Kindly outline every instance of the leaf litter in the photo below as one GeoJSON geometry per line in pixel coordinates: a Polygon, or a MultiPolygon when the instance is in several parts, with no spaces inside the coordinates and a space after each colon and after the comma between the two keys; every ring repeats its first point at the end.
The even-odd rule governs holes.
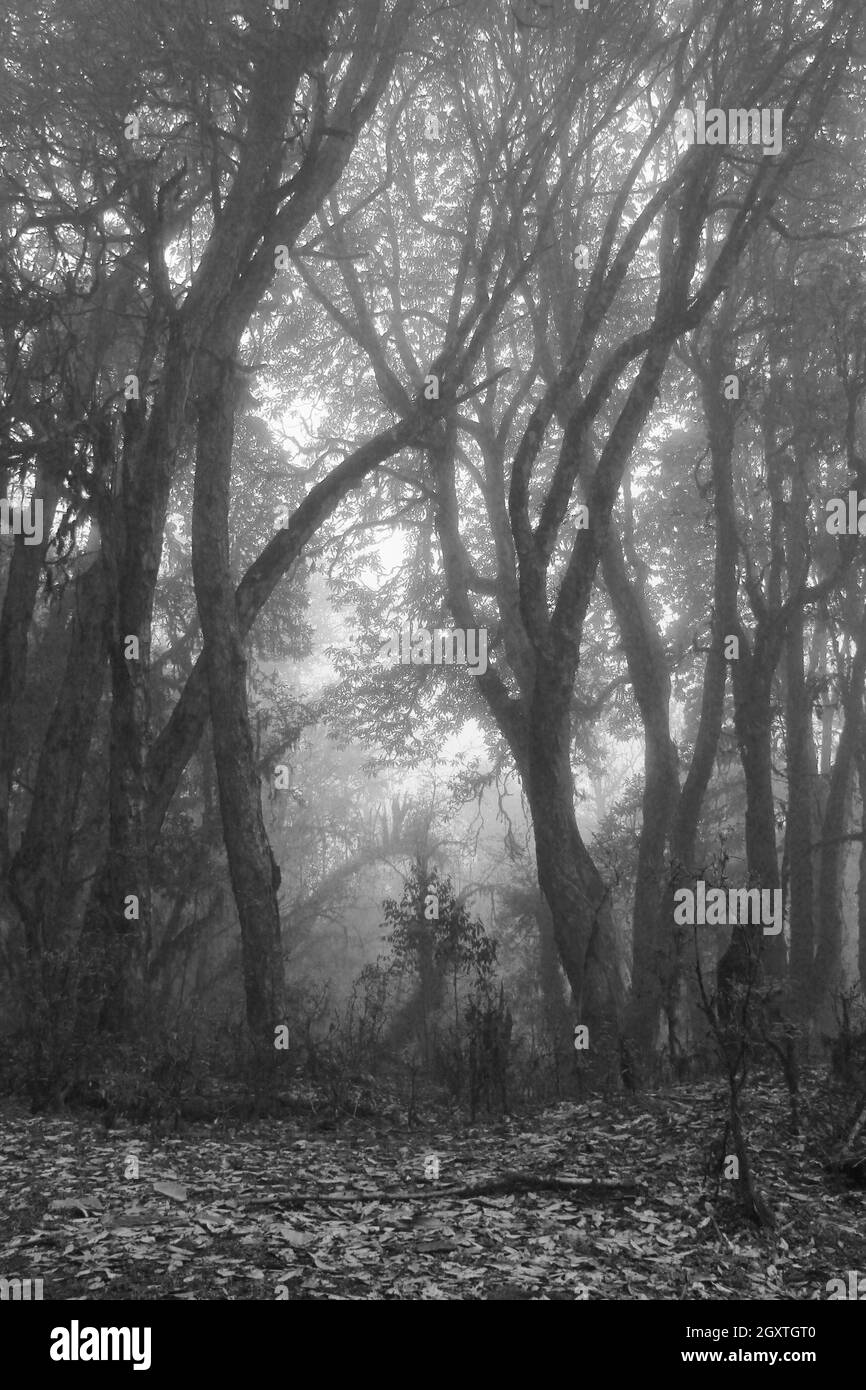
{"type": "Polygon", "coordinates": [[[384,1133],[368,1120],[348,1119],[326,1135],[282,1119],[228,1128],[203,1124],[187,1137],[148,1143],[137,1130],[106,1132],[69,1115],[35,1117],[10,1102],[0,1109],[0,1177],[6,1198],[0,1220],[0,1269],[5,1277],[42,1277],[47,1299],[590,1300],[825,1299],[826,1280],[866,1265],[866,1192],[847,1189],[825,1173],[818,1149],[787,1134],[785,1095],[767,1083],[754,1090],[748,1127],[757,1174],[777,1213],[777,1230],[764,1233],[749,1225],[724,1181],[718,1196],[704,1176],[711,1115],[724,1095],[716,1082],[678,1088],[676,1101],[663,1094],[559,1104],[535,1115],[484,1125],[450,1121],[384,1133]],[[440,1178],[425,1178],[425,1156],[440,1156],[440,1178]],[[124,1177],[131,1153],[138,1158],[138,1178],[124,1177]]]}

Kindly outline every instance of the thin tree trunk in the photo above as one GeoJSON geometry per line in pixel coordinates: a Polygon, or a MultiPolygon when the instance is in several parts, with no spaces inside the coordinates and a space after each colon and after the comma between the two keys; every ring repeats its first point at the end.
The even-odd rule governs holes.
{"type": "Polygon", "coordinates": [[[862,738],[857,753],[858,782],[861,804],[861,844],[859,860],[858,897],[858,966],[861,991],[866,995],[866,834],[863,829],[866,825],[866,814],[863,810],[866,806],[866,747],[862,738]]]}
{"type": "MultiPolygon", "coordinates": [[[[798,606],[791,618],[786,636],[785,664],[786,676],[786,757],[788,777],[788,799],[786,823],[786,849],[789,867],[790,894],[791,974],[795,1008],[800,1012],[807,1006],[814,951],[812,818],[812,796],[817,769],[811,723],[811,707],[807,689],[804,651],[805,625],[802,607],[798,606]]],[[[796,593],[807,580],[809,556],[806,520],[808,505],[805,462],[798,453],[794,463],[787,529],[789,590],[796,593]]]]}
{"type": "Polygon", "coordinates": [[[51,523],[59,494],[55,478],[58,468],[56,459],[51,465],[43,461],[39,466],[33,498],[43,504],[43,532],[38,544],[26,544],[24,535],[16,536],[9,566],[0,619],[0,880],[4,879],[10,862],[9,817],[15,761],[21,750],[20,724],[15,712],[21,710],[26,683],[28,640],[38,590],[39,578],[49,543],[51,523]]]}
{"type": "Polygon", "coordinates": [[[822,1014],[824,1022],[833,1026],[832,993],[842,984],[842,955],[843,923],[841,899],[841,882],[846,846],[843,840],[847,819],[852,775],[863,723],[863,691],[866,674],[866,621],[861,621],[857,635],[857,647],[844,700],[845,718],[832,770],[819,854],[819,937],[812,974],[813,1006],[822,1014]]]}
{"type": "Polygon", "coordinates": [[[221,815],[232,886],[240,922],[247,1019],[252,1038],[265,1049],[273,1044],[273,1028],[281,1016],[284,982],[277,894],[279,874],[265,829],[247,701],[247,668],[230,567],[229,500],[235,405],[235,384],[230,363],[234,353],[226,352],[214,359],[198,401],[198,433],[192,529],[192,567],[203,638],[221,815]]]}
{"type": "MultiPolygon", "coordinates": [[[[691,761],[676,807],[671,843],[672,872],[666,911],[672,921],[676,890],[685,887],[693,890],[696,878],[695,858],[698,833],[704,800],[714,769],[723,722],[727,669],[724,653],[725,626],[719,615],[725,608],[723,589],[728,580],[727,567],[717,545],[714,569],[714,599],[711,641],[705,664],[700,715],[691,761]]],[[[665,986],[665,1008],[668,1026],[668,1049],[672,1065],[677,1069],[687,1066],[694,1018],[699,1003],[691,976],[685,969],[692,950],[692,936],[688,928],[674,924],[673,930],[672,958],[665,986]]]]}
{"type": "MultiPolygon", "coordinates": [[[[736,571],[739,543],[733,484],[732,460],[736,417],[731,403],[725,400],[721,385],[730,366],[727,336],[722,325],[713,337],[707,369],[702,376],[702,395],[711,448],[719,562],[727,572],[720,590],[720,619],[725,637],[735,637],[739,654],[731,660],[735,726],[746,791],[745,839],[749,884],[771,891],[780,886],[772,780],[772,685],[786,629],[779,598],[781,551],[774,543],[766,596],[758,584],[749,584],[749,595],[755,616],[755,628],[751,640],[741,622],[737,606],[736,571]]],[[[748,979],[755,956],[776,973],[783,972],[785,950],[782,935],[765,939],[760,925],[734,924],[729,945],[719,961],[717,976],[723,1009],[733,983],[748,979]]],[[[777,529],[780,510],[774,498],[773,526],[777,529]]]]}
{"type": "MultiPolygon", "coordinates": [[[[648,1056],[657,1046],[665,983],[670,974],[673,940],[662,916],[667,898],[666,848],[679,792],[678,752],[670,734],[670,675],[664,648],[648,608],[640,576],[630,582],[620,541],[612,527],[606,539],[602,557],[603,575],[624,644],[631,683],[642,719],[645,745],[644,766],[645,771],[633,920],[633,955],[630,1030],[640,1056],[648,1056]]],[[[630,525],[630,499],[626,493],[627,529],[630,525]]]]}
{"type": "Polygon", "coordinates": [[[32,799],[24,833],[9,870],[10,893],[21,916],[29,951],[33,955],[54,947],[61,938],[69,917],[69,892],[65,878],[76,824],[76,813],[82,782],[90,757],[91,742],[105,683],[106,648],[105,637],[106,582],[101,557],[97,558],[71,588],[73,615],[64,671],[59,694],[41,747],[32,799]]]}
{"type": "MultiPolygon", "coordinates": [[[[715,500],[719,494],[714,491],[715,536],[711,638],[705,665],[698,727],[690,764],[676,805],[671,843],[672,874],[666,911],[672,920],[675,890],[682,887],[693,889],[696,877],[695,852],[704,801],[715,765],[724,718],[727,666],[724,653],[729,613],[736,607],[736,575],[720,533],[724,523],[715,500]]],[[[685,927],[673,925],[673,954],[665,991],[669,1055],[675,1070],[687,1065],[697,997],[690,986],[685,964],[692,947],[691,933],[685,927]]],[[[714,477],[724,479],[729,469],[734,440],[735,416],[715,416],[709,436],[714,477]]],[[[710,366],[720,387],[721,362],[710,359],[710,366]]],[[[726,300],[719,310],[724,324],[730,309],[726,300]]]]}

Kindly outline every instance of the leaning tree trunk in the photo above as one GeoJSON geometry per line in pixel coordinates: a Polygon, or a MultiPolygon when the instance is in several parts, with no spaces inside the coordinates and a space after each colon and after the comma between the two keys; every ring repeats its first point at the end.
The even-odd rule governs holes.
{"type": "Polygon", "coordinates": [[[527,754],[527,791],[533,823],[539,884],[549,906],[558,953],[570,985],[579,1019],[590,1028],[590,1050],[606,1026],[618,1029],[622,1004],[622,984],[609,893],[579,833],[574,807],[574,781],[570,755],[570,722],[567,704],[549,690],[550,676],[542,671],[533,702],[527,754]]]}
{"type": "Polygon", "coordinates": [[[273,1030],[280,1017],[284,985],[277,892],[280,880],[265,828],[247,703],[246,662],[230,565],[229,532],[229,497],[234,429],[235,385],[229,351],[214,358],[198,401],[198,433],[192,529],[192,567],[203,638],[222,823],[231,881],[240,923],[248,1027],[255,1042],[265,1048],[273,1045],[273,1030]]]}
{"type": "MultiPolygon", "coordinates": [[[[531,644],[521,636],[520,621],[511,615],[505,633],[511,656],[520,672],[521,701],[512,700],[498,674],[491,666],[475,679],[513,756],[531,811],[539,886],[550,911],[553,939],[581,1021],[590,1027],[590,1050],[600,1045],[605,1023],[618,1029],[623,994],[609,894],[579,832],[574,807],[574,778],[571,763],[571,711],[577,654],[555,657],[548,662],[541,656],[519,657],[531,644]]],[[[438,486],[437,530],[442,548],[449,605],[457,623],[466,629],[476,625],[468,596],[465,553],[459,534],[453,443],[453,421],[441,429],[429,451],[438,486]]],[[[510,608],[516,609],[517,594],[502,586],[510,608]]]]}

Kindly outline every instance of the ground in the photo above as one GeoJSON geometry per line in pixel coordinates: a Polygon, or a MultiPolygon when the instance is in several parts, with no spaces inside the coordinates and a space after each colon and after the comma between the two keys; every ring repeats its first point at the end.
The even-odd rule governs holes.
{"type": "MultiPolygon", "coordinates": [[[[866,1189],[850,1187],[825,1170],[826,1150],[804,1094],[804,1139],[793,1132],[785,1092],[767,1080],[752,1087],[745,1115],[758,1184],[774,1211],[775,1230],[760,1230],[740,1214],[733,1183],[722,1179],[717,1197],[712,1139],[722,1137],[725,1091],[713,1081],[664,1093],[562,1103],[538,1113],[470,1125],[448,1117],[410,1127],[400,1120],[315,1117],[189,1126],[182,1134],[165,1136],[120,1121],[107,1130],[88,1114],[32,1115],[27,1107],[7,1101],[0,1110],[0,1278],[42,1278],[45,1300],[494,1299],[684,1300],[827,1299],[827,1282],[866,1269],[866,1189]],[[459,1198],[453,1190],[469,1186],[495,1189],[459,1198]],[[424,1177],[432,1157],[439,1158],[439,1177],[424,1177]]],[[[816,1076],[811,1089],[818,1105],[822,1086],[816,1076]]]]}

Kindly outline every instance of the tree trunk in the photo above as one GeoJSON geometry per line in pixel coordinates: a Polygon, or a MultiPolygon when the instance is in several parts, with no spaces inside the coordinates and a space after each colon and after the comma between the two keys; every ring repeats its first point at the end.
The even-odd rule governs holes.
{"type": "Polygon", "coordinates": [[[841,883],[846,847],[844,840],[852,775],[863,722],[863,689],[866,676],[866,621],[861,621],[857,635],[857,647],[844,699],[845,718],[830,779],[830,786],[822,830],[819,857],[819,936],[812,975],[812,1000],[826,1027],[832,1028],[835,1016],[832,1007],[832,994],[842,985],[842,955],[843,923],[841,899],[841,883]]]}
{"type": "MultiPolygon", "coordinates": [[[[722,383],[731,365],[729,337],[729,302],[712,338],[706,368],[701,377],[703,407],[710,440],[716,522],[717,565],[723,570],[722,584],[717,588],[718,614],[724,637],[737,639],[738,653],[731,660],[735,726],[746,791],[745,839],[749,885],[772,891],[780,887],[772,781],[772,685],[786,627],[779,598],[781,549],[774,543],[766,594],[757,582],[748,583],[749,598],[755,615],[755,627],[751,638],[741,623],[737,603],[736,565],[740,546],[733,483],[733,457],[737,408],[723,397],[722,383]]],[[[748,980],[758,959],[775,974],[783,973],[785,954],[783,935],[764,937],[761,925],[734,924],[729,945],[719,961],[717,976],[723,1010],[733,982],[748,980]]],[[[781,509],[773,496],[773,525],[777,528],[781,509]]]]}
{"type": "MultiPolygon", "coordinates": [[[[602,555],[603,575],[624,644],[631,683],[642,719],[645,744],[644,768],[645,772],[633,921],[633,963],[629,1029],[639,1056],[649,1056],[657,1047],[665,983],[670,973],[673,942],[671,929],[672,917],[663,918],[668,880],[666,853],[670,829],[679,791],[678,757],[669,724],[670,676],[664,648],[648,607],[640,575],[631,583],[619,539],[611,527],[602,555]]],[[[631,519],[630,497],[626,488],[626,530],[630,533],[631,519]]]]}
{"type": "MultiPolygon", "coordinates": [[[[707,421],[713,469],[715,537],[711,639],[705,665],[699,720],[692,756],[676,807],[671,842],[672,875],[666,912],[672,921],[676,889],[684,887],[694,890],[696,844],[704,800],[714,770],[724,718],[727,666],[724,654],[728,617],[736,608],[736,574],[720,534],[725,523],[717,503],[719,485],[729,473],[734,440],[735,416],[715,414],[707,421]]],[[[673,954],[665,990],[669,1057],[676,1072],[688,1066],[693,1021],[698,1005],[692,971],[686,972],[686,962],[694,949],[690,930],[675,924],[673,928],[673,954]]],[[[720,391],[723,362],[711,353],[709,369],[720,391]]],[[[726,300],[720,310],[722,334],[731,308],[726,300]]]]}
{"type": "MultiPolygon", "coordinates": [[[[858,967],[861,992],[866,995],[866,834],[864,830],[866,815],[861,817],[861,841],[859,861],[858,900],[858,967]]],[[[861,739],[857,757],[858,781],[861,803],[861,807],[866,807],[866,750],[861,739]]]]}
{"type": "Polygon", "coordinates": [[[543,672],[533,703],[527,763],[527,792],[533,823],[539,884],[550,908],[555,943],[572,992],[580,1022],[590,1026],[590,1047],[597,1045],[604,1023],[615,1029],[619,1027],[623,990],[609,894],[580,835],[574,809],[574,781],[570,756],[570,721],[560,701],[545,692],[543,672]]]}
{"type": "Polygon", "coordinates": [[[570,1047],[570,1016],[566,1000],[560,961],[553,932],[553,926],[549,906],[543,895],[539,894],[536,918],[538,925],[538,958],[539,982],[545,1019],[557,1056],[564,1044],[570,1047]]]}
{"type": "Polygon", "coordinates": [[[229,494],[234,433],[235,385],[231,364],[234,353],[223,351],[219,360],[214,357],[198,400],[198,433],[192,530],[192,567],[202,631],[223,831],[232,886],[240,922],[247,1021],[252,1038],[264,1049],[273,1046],[273,1030],[281,1015],[284,981],[277,893],[280,878],[265,829],[247,702],[246,662],[230,567],[229,494]]]}
{"type": "MultiPolygon", "coordinates": [[[[813,791],[817,771],[804,657],[805,625],[802,606],[798,606],[791,618],[786,636],[785,664],[786,678],[786,758],[788,778],[788,798],[786,824],[786,851],[789,867],[790,897],[790,961],[794,1008],[801,1014],[807,1007],[814,953],[813,815],[812,810],[813,791]]],[[[796,592],[805,582],[808,574],[809,554],[806,520],[808,505],[805,461],[797,452],[793,472],[787,531],[789,591],[796,592]]]]}
{"type": "Polygon", "coordinates": [[[72,587],[71,600],[73,615],[64,671],[59,694],[41,747],[33,795],[24,832],[9,871],[10,893],[21,916],[29,953],[34,956],[54,947],[62,937],[70,915],[70,896],[66,875],[76,823],[78,801],[105,682],[106,649],[104,624],[106,601],[105,574],[100,556],[72,587]]]}
{"type": "Polygon", "coordinates": [[[9,864],[9,818],[13,774],[17,756],[21,753],[20,730],[16,710],[25,692],[29,634],[38,590],[39,578],[49,542],[51,524],[59,493],[55,475],[59,470],[56,459],[52,464],[40,463],[33,498],[43,505],[43,534],[38,544],[25,544],[24,535],[15,536],[0,616],[0,881],[4,880],[9,864]]]}
{"type": "Polygon", "coordinates": [[[147,835],[149,796],[148,761],[151,737],[150,656],[154,597],[161,559],[167,509],[194,358],[178,319],[168,333],[160,396],[146,419],[144,402],[129,401],[125,410],[123,442],[115,473],[112,496],[105,501],[100,520],[108,596],[106,628],[111,674],[109,753],[109,806],[107,858],[95,879],[82,930],[83,979],[81,1029],[93,1026],[93,1011],[98,1007],[97,1027],[109,1033],[131,1033],[143,1003],[146,958],[151,942],[151,894],[149,847],[147,835]]]}

